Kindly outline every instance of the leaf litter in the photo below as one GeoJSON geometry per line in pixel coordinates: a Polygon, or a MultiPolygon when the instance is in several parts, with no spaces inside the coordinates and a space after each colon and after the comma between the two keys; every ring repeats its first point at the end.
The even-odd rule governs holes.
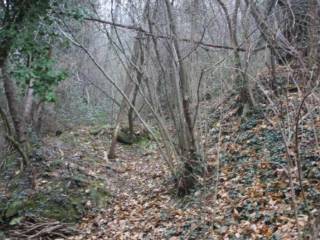
{"type": "MultiPolygon", "coordinates": [[[[201,186],[188,196],[182,199],[176,196],[170,174],[163,164],[159,153],[154,147],[151,152],[144,146],[135,145],[131,146],[119,145],[118,158],[113,161],[105,161],[105,157],[96,159],[96,169],[100,169],[99,173],[106,182],[106,187],[113,197],[109,205],[95,214],[86,216],[78,226],[82,233],[69,239],[167,239],[171,240],[180,239],[299,239],[299,230],[306,239],[311,230],[309,211],[314,213],[318,211],[320,196],[320,177],[319,173],[320,161],[316,146],[310,150],[309,137],[303,138],[304,162],[304,186],[307,196],[308,210],[304,203],[298,181],[298,176],[294,172],[294,192],[298,215],[296,220],[294,214],[286,165],[285,150],[282,145],[280,133],[258,114],[250,117],[249,121],[239,124],[235,116],[232,123],[224,123],[225,127],[222,137],[223,152],[221,154],[221,166],[217,192],[214,192],[214,178],[215,172],[209,173],[201,186]]],[[[212,141],[208,151],[210,157],[209,165],[215,166],[217,154],[216,136],[212,136],[212,141]]],[[[102,146],[96,148],[101,149],[105,148],[105,143],[101,142],[102,146]]],[[[279,121],[275,116],[274,121],[279,121]]],[[[306,123],[305,129],[309,128],[306,123]]],[[[106,156],[101,152],[101,156],[106,156]]]]}
{"type": "MultiPolygon", "coordinates": [[[[83,180],[83,188],[87,187],[86,179],[98,179],[93,188],[84,190],[92,195],[85,203],[87,211],[76,226],[77,234],[67,238],[71,240],[86,239],[166,239],[170,240],[189,239],[299,239],[299,231],[306,240],[312,230],[311,222],[317,222],[313,216],[319,215],[320,185],[320,150],[314,142],[314,133],[307,121],[302,123],[304,136],[300,133],[301,143],[302,167],[304,179],[303,183],[308,206],[305,206],[298,181],[297,170],[292,173],[297,215],[295,219],[288,177],[289,173],[286,167],[286,157],[279,130],[258,113],[252,115],[246,122],[240,122],[234,114],[229,114],[228,121],[219,123],[217,113],[210,116],[212,123],[209,140],[207,144],[208,167],[214,168],[201,180],[202,185],[197,188],[189,195],[183,198],[177,198],[172,177],[161,159],[159,151],[152,141],[131,145],[118,145],[117,158],[113,160],[108,159],[107,154],[110,138],[111,130],[107,129],[97,134],[92,134],[92,127],[80,127],[59,137],[52,137],[44,140],[45,155],[50,159],[59,157],[59,161],[64,164],[64,169],[48,172],[50,178],[40,175],[36,180],[37,189],[46,188],[51,178],[58,178],[67,171],[74,177],[80,173],[85,176],[82,180],[73,178],[79,185],[83,180]],[[98,188],[108,193],[102,197],[107,199],[107,204],[101,204],[101,197],[96,196],[98,188]],[[219,126],[223,129],[221,136],[221,148],[219,155],[217,151],[219,126]],[[218,183],[215,182],[217,159],[218,154],[220,158],[218,183]]],[[[314,122],[317,130],[320,126],[320,119],[316,117],[314,122]]],[[[281,122],[278,116],[270,116],[274,123],[281,122]]],[[[236,111],[224,108],[227,113],[236,111]]],[[[55,163],[48,161],[49,165],[55,163]]]]}

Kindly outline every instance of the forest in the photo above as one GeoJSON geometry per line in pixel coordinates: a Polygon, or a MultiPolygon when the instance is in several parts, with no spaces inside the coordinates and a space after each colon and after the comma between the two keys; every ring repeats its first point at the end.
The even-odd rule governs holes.
{"type": "Polygon", "coordinates": [[[320,0],[0,0],[0,240],[31,239],[47,240],[51,239],[88,240],[106,239],[117,240],[237,240],[255,239],[320,240],[320,0]]]}

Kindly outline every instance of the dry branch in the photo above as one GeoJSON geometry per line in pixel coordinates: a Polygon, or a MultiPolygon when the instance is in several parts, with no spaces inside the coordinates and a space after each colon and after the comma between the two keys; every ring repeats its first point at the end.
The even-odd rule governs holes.
{"type": "MultiPolygon", "coordinates": [[[[120,28],[142,32],[145,36],[149,36],[154,37],[160,39],[167,39],[171,40],[175,38],[174,36],[161,35],[157,35],[150,32],[146,30],[141,27],[139,27],[132,25],[127,25],[116,23],[109,21],[96,18],[85,18],[85,20],[91,21],[115,27],[120,28]]],[[[218,45],[209,43],[207,43],[200,41],[194,41],[190,39],[184,38],[177,38],[175,39],[181,42],[185,42],[210,48],[220,49],[231,50],[235,50],[234,47],[222,45],[218,45]]],[[[243,48],[237,48],[236,50],[240,52],[244,52],[247,50],[243,48]]]]}
{"type": "Polygon", "coordinates": [[[15,229],[9,231],[10,236],[14,239],[52,239],[61,238],[65,239],[69,236],[79,234],[79,231],[67,224],[62,223],[58,221],[54,221],[46,219],[38,219],[28,218],[23,222],[17,225],[15,229]]]}

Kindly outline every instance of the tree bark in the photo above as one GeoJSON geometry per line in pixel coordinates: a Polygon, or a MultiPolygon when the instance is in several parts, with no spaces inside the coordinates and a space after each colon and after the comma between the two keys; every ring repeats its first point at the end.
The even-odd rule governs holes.
{"type": "MultiPolygon", "coordinates": [[[[137,71],[137,82],[134,89],[132,99],[132,106],[135,106],[137,98],[138,92],[143,76],[142,72],[141,71],[137,71]]],[[[133,107],[130,107],[128,114],[128,120],[129,134],[134,135],[134,114],[133,107]]],[[[139,62],[139,66],[137,66],[140,70],[144,63],[144,54],[142,46],[142,45],[139,41],[139,47],[140,51],[139,53],[140,57],[139,62]]]]}
{"type": "Polygon", "coordinates": [[[317,77],[319,77],[320,69],[320,40],[319,36],[320,32],[319,28],[320,20],[319,21],[320,15],[320,8],[319,4],[317,0],[310,0],[309,7],[309,13],[308,32],[309,38],[308,61],[309,69],[310,69],[314,70],[313,77],[312,81],[315,82],[317,77]]]}
{"type": "Polygon", "coordinates": [[[33,126],[35,131],[38,136],[41,134],[42,120],[44,110],[45,102],[41,101],[37,103],[32,117],[33,117],[33,126]]]}
{"type": "MultiPolygon", "coordinates": [[[[116,125],[113,132],[111,143],[108,154],[108,158],[111,159],[115,159],[116,157],[116,149],[117,139],[119,132],[121,129],[122,122],[124,119],[127,113],[127,110],[128,106],[127,102],[123,99],[120,106],[116,121],[116,125]]],[[[129,97],[133,87],[133,83],[129,81],[127,84],[125,91],[124,90],[125,95],[129,97]]]]}
{"type": "MultiPolygon", "coordinates": [[[[121,126],[125,118],[125,117],[128,113],[128,106],[127,102],[123,99],[120,106],[118,115],[116,121],[116,126],[114,130],[111,145],[109,150],[108,157],[113,160],[116,156],[115,151],[116,150],[117,138],[119,132],[121,128],[121,126]]],[[[134,82],[131,81],[131,77],[130,75],[133,71],[133,67],[130,67],[129,70],[126,82],[127,85],[125,91],[124,91],[126,95],[130,100],[134,86],[134,82]]],[[[131,58],[131,64],[137,65],[138,60],[139,56],[139,42],[138,37],[135,41],[134,46],[134,52],[131,58]]]]}
{"type": "MultiPolygon", "coordinates": [[[[0,105],[0,120],[1,118],[4,123],[5,127],[5,138],[18,152],[22,158],[22,159],[20,162],[20,170],[22,171],[24,167],[28,162],[28,156],[24,150],[22,145],[18,142],[16,140],[12,133],[11,128],[8,117],[7,116],[4,110],[3,110],[0,105]]],[[[0,167],[3,166],[4,162],[3,162],[0,167]]]]}
{"type": "Polygon", "coordinates": [[[15,145],[18,149],[22,156],[22,164],[21,169],[28,164],[28,147],[27,134],[26,127],[21,117],[21,111],[19,107],[20,105],[18,101],[18,97],[16,91],[15,85],[10,76],[8,70],[8,63],[9,62],[5,61],[1,63],[0,68],[2,73],[3,83],[4,89],[8,104],[9,111],[12,119],[15,132],[16,140],[11,136],[10,137],[11,142],[15,142],[14,146],[15,145]]]}
{"type": "Polygon", "coordinates": [[[250,96],[247,76],[246,75],[243,69],[241,61],[241,57],[238,50],[239,46],[237,36],[238,13],[240,5],[240,1],[238,0],[235,1],[235,6],[234,11],[231,16],[231,18],[228,10],[226,6],[223,2],[222,0],[217,0],[220,5],[225,15],[227,22],[228,28],[231,44],[233,48],[234,61],[235,61],[234,65],[235,71],[235,80],[240,96],[240,100],[243,106],[246,105],[253,105],[250,96]]]}
{"type": "Polygon", "coordinates": [[[2,120],[4,123],[6,133],[11,136],[13,135],[12,132],[8,117],[7,116],[7,115],[4,110],[3,110],[1,106],[0,107],[0,116],[2,120]]]}
{"type": "Polygon", "coordinates": [[[32,111],[34,98],[33,97],[34,91],[33,87],[34,79],[31,79],[28,87],[27,94],[26,94],[24,107],[23,118],[24,119],[27,126],[30,126],[32,122],[32,111]]]}
{"type": "Polygon", "coordinates": [[[21,114],[20,105],[18,101],[18,98],[15,85],[11,78],[10,77],[8,70],[8,63],[6,62],[3,67],[2,69],[3,83],[6,97],[8,101],[8,105],[9,109],[13,122],[18,142],[23,144],[26,143],[27,139],[27,134],[25,126],[23,120],[22,122],[21,114]]]}
{"type": "Polygon", "coordinates": [[[179,45],[177,38],[177,33],[175,20],[174,20],[171,7],[169,0],[165,0],[167,12],[170,28],[173,38],[171,46],[173,53],[175,57],[175,64],[177,69],[176,80],[176,90],[178,109],[177,115],[179,116],[179,125],[177,130],[178,132],[180,143],[180,151],[181,157],[184,162],[184,167],[180,178],[177,182],[178,192],[179,195],[183,195],[189,193],[194,186],[196,181],[195,177],[196,169],[201,168],[200,163],[198,157],[192,121],[191,108],[191,94],[189,82],[186,74],[185,65],[181,56],[179,45]]]}
{"type": "MultiPolygon", "coordinates": [[[[138,63],[140,54],[144,54],[141,51],[142,48],[140,43],[142,34],[141,32],[138,32],[135,41],[133,45],[133,53],[131,57],[130,64],[127,74],[125,94],[130,100],[133,93],[133,99],[131,103],[135,103],[138,91],[139,85],[139,77],[141,83],[142,76],[138,68],[139,68],[138,63]],[[137,76],[138,84],[136,84],[133,82],[131,74],[135,72],[137,76]],[[135,88],[134,93],[133,92],[134,86],[135,88]]],[[[116,121],[116,125],[113,134],[111,144],[109,149],[108,158],[113,160],[116,156],[115,151],[116,151],[117,137],[121,128],[121,126],[127,114],[129,122],[131,125],[130,127],[133,133],[133,110],[134,104],[128,109],[129,105],[125,99],[123,98],[120,106],[118,115],[116,121]],[[130,108],[132,112],[130,116],[130,114],[130,108]]],[[[150,1],[147,1],[144,12],[147,8],[150,1]]]]}

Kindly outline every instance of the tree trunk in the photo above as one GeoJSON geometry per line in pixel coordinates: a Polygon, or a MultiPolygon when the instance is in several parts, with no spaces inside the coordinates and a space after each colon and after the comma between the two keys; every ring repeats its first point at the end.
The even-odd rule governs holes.
{"type": "Polygon", "coordinates": [[[191,94],[189,82],[186,73],[185,69],[185,65],[182,59],[177,38],[176,24],[172,14],[171,5],[169,0],[165,0],[168,18],[170,26],[170,30],[173,35],[172,45],[171,46],[174,56],[176,56],[175,63],[177,69],[176,80],[176,90],[178,109],[177,115],[179,116],[179,125],[177,130],[178,132],[180,143],[180,151],[181,157],[184,162],[184,167],[180,179],[177,180],[178,193],[180,195],[188,194],[195,184],[195,175],[197,169],[201,168],[196,146],[194,132],[191,115],[191,94]]]}
{"type": "MultiPolygon", "coordinates": [[[[140,56],[139,65],[140,71],[137,71],[137,82],[134,89],[133,93],[132,102],[132,106],[135,106],[138,92],[142,79],[143,75],[141,71],[141,67],[143,66],[144,62],[144,54],[143,49],[141,43],[139,43],[140,52],[140,56]]],[[[134,111],[133,107],[130,107],[128,114],[128,121],[129,133],[132,137],[134,133],[134,111]]]]}
{"type": "MultiPolygon", "coordinates": [[[[117,137],[120,130],[120,120],[119,122],[120,115],[121,113],[119,112],[116,122],[116,124],[115,129],[114,129],[112,138],[111,143],[109,150],[108,157],[110,159],[115,159],[116,157],[116,152],[115,154],[117,139],[117,137]]],[[[118,111],[121,111],[121,107],[120,110],[118,111]]]]}
{"type": "Polygon", "coordinates": [[[237,49],[239,49],[239,46],[237,36],[238,13],[240,5],[240,0],[236,0],[235,5],[234,11],[230,19],[230,15],[228,10],[226,6],[222,0],[218,0],[218,2],[224,12],[227,21],[228,29],[230,37],[231,44],[234,50],[233,51],[234,58],[235,64],[234,62],[235,74],[235,81],[237,85],[238,91],[240,95],[240,99],[242,106],[242,113],[245,106],[245,105],[249,105],[249,106],[253,105],[251,100],[249,91],[248,80],[246,74],[243,70],[240,53],[237,49]]]}
{"type": "Polygon", "coordinates": [[[308,61],[309,69],[310,69],[314,70],[312,82],[314,83],[314,82],[318,80],[315,78],[319,77],[320,69],[320,41],[319,36],[320,32],[319,28],[320,20],[319,21],[320,15],[320,8],[319,4],[317,0],[310,0],[309,7],[309,20],[308,24],[309,46],[308,61]]]}
{"type": "Polygon", "coordinates": [[[34,98],[33,97],[34,91],[33,87],[34,79],[31,79],[28,87],[27,94],[26,94],[24,107],[23,118],[28,127],[29,126],[30,126],[32,122],[32,114],[33,102],[34,98]]]}
{"type": "Polygon", "coordinates": [[[8,117],[7,116],[6,112],[3,110],[1,106],[0,107],[0,116],[4,124],[5,130],[6,133],[10,136],[14,135],[12,133],[12,132],[8,117]]]}
{"type": "Polygon", "coordinates": [[[35,108],[33,115],[33,126],[35,131],[38,136],[41,134],[42,120],[44,108],[45,103],[42,101],[40,101],[35,108]]]}
{"type": "Polygon", "coordinates": [[[5,65],[2,70],[3,82],[6,97],[8,101],[8,105],[9,109],[13,122],[17,138],[20,143],[25,143],[27,139],[26,138],[26,130],[23,122],[21,118],[21,112],[19,107],[20,105],[17,98],[17,95],[15,86],[9,75],[6,64],[5,65]]]}
{"type": "MultiPolygon", "coordinates": [[[[136,94],[133,95],[133,101],[137,101],[135,99],[137,96],[139,85],[139,76],[141,83],[142,76],[138,68],[139,57],[143,54],[140,49],[142,49],[140,41],[141,39],[142,33],[138,31],[133,47],[133,53],[130,60],[130,65],[128,69],[126,83],[126,88],[124,92],[126,96],[130,99],[133,91],[133,89],[135,84],[135,90],[136,94]],[[131,74],[135,72],[137,77],[138,83],[137,85],[134,83],[131,74]]],[[[113,160],[116,156],[115,152],[116,148],[118,134],[121,129],[121,126],[124,120],[126,115],[128,116],[130,127],[133,132],[133,109],[131,106],[132,112],[130,117],[130,109],[128,109],[129,105],[124,98],[120,106],[118,115],[116,121],[116,125],[114,130],[112,139],[111,144],[109,149],[108,158],[113,160]]],[[[145,6],[144,11],[146,11],[148,7],[149,2],[148,0],[145,6]]]]}
{"type": "Polygon", "coordinates": [[[3,82],[4,89],[8,104],[9,111],[12,119],[16,137],[17,142],[11,135],[10,141],[15,143],[15,144],[22,156],[21,169],[28,164],[28,146],[26,126],[21,118],[21,111],[19,107],[20,105],[18,101],[18,97],[16,91],[15,85],[10,76],[7,68],[9,67],[7,65],[8,63],[6,59],[0,66],[2,72],[3,82]]]}

